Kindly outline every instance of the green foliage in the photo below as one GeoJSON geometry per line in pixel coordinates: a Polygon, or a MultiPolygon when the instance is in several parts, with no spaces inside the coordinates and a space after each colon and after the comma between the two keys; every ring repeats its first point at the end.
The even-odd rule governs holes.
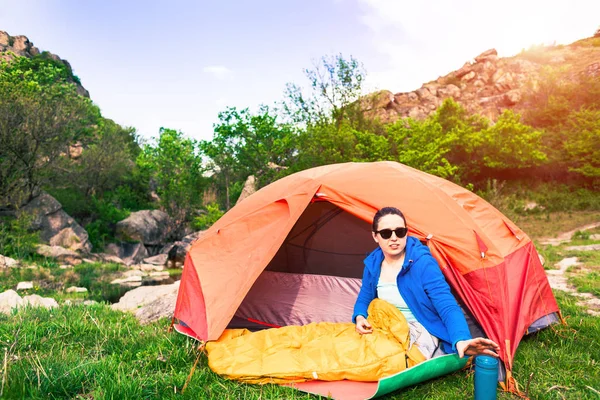
{"type": "Polygon", "coordinates": [[[203,175],[204,170],[197,144],[194,140],[185,138],[182,133],[171,129],[161,128],[159,137],[155,145],[148,144],[144,146],[136,161],[142,175],[147,176],[156,183],[156,192],[160,198],[160,205],[169,215],[172,219],[175,227],[181,227],[186,222],[190,221],[194,210],[201,206],[203,190],[207,187],[208,181],[203,175]]]}
{"type": "Polygon", "coordinates": [[[27,257],[35,253],[35,246],[40,242],[39,233],[30,231],[29,227],[31,227],[32,217],[25,213],[20,213],[17,218],[7,217],[0,218],[0,254],[11,258],[20,259],[27,257]]]}
{"type": "Polygon", "coordinates": [[[287,85],[283,107],[285,115],[295,123],[305,126],[334,123],[339,125],[344,121],[350,121],[353,128],[360,128],[352,122],[359,122],[362,118],[359,99],[362,94],[362,87],[366,74],[363,65],[353,57],[347,59],[341,54],[333,56],[325,56],[315,62],[312,69],[305,69],[304,72],[309,81],[311,92],[306,95],[299,86],[291,83],[287,85]]]}
{"type": "Polygon", "coordinates": [[[79,83],[79,79],[73,75],[72,71],[69,65],[54,59],[46,51],[33,57],[17,57],[9,62],[3,61],[0,65],[0,81],[6,82],[19,83],[25,82],[29,87],[39,89],[44,86],[51,86],[57,84],[68,84],[74,81],[79,83]]]}
{"type": "Polygon", "coordinates": [[[68,151],[68,146],[76,141],[89,137],[100,115],[98,108],[88,99],[78,96],[73,85],[67,82],[68,74],[65,66],[51,59],[17,57],[10,63],[3,62],[0,66],[0,204],[19,205],[48,182],[57,171],[60,158],[68,151]]]}
{"type": "Polygon", "coordinates": [[[126,183],[127,178],[132,176],[135,165],[133,161],[139,153],[140,149],[137,143],[134,129],[124,129],[111,120],[101,119],[94,137],[86,141],[84,150],[76,163],[68,158],[61,158],[61,172],[55,176],[54,187],[60,187],[63,182],[68,182],[68,187],[75,188],[88,199],[95,195],[102,197],[104,192],[109,192],[126,183]]]}
{"type": "Polygon", "coordinates": [[[574,240],[586,240],[590,239],[590,233],[586,231],[581,231],[577,230],[572,236],[571,239],[574,240]]]}
{"type": "MultiPolygon", "coordinates": [[[[318,125],[310,126],[299,135],[299,148],[298,161],[295,166],[295,170],[300,170],[317,166],[352,161],[357,161],[355,149],[357,145],[357,131],[347,124],[343,124],[338,127],[333,124],[322,124],[318,125]]],[[[369,142],[364,136],[362,142],[363,147],[369,142]]],[[[363,148],[360,152],[371,154],[371,151],[363,148]]]]}
{"type": "Polygon", "coordinates": [[[546,161],[546,155],[543,151],[541,140],[542,133],[527,125],[521,123],[519,115],[509,110],[505,110],[498,119],[495,124],[486,129],[481,132],[481,143],[476,150],[477,158],[480,159],[485,167],[498,170],[507,169],[522,169],[539,165],[546,161]]]}
{"type": "Polygon", "coordinates": [[[569,171],[577,173],[589,178],[596,178],[600,183],[600,109],[592,110],[583,109],[570,114],[565,123],[565,135],[563,144],[564,154],[564,158],[568,166],[569,171]]]}
{"type": "Polygon", "coordinates": [[[579,292],[591,293],[595,296],[600,296],[600,272],[594,271],[583,275],[579,275],[569,279],[569,283],[577,287],[579,292]]]}
{"type": "Polygon", "coordinates": [[[94,249],[100,250],[104,248],[107,243],[114,241],[114,232],[116,224],[120,221],[128,217],[130,213],[128,210],[119,208],[109,199],[97,199],[92,196],[92,210],[91,215],[92,222],[88,223],[85,228],[88,233],[90,242],[92,243],[94,249]]]}
{"type": "Polygon", "coordinates": [[[450,134],[444,136],[442,125],[432,118],[429,118],[421,122],[410,119],[401,120],[389,126],[387,132],[397,161],[422,171],[446,178],[452,176],[458,167],[450,164],[446,156],[455,140],[455,136],[450,134]]]}
{"type": "Polygon", "coordinates": [[[199,146],[203,154],[210,158],[210,167],[214,174],[218,188],[225,198],[224,204],[225,210],[231,207],[230,194],[232,186],[242,184],[249,175],[254,175],[257,179],[259,187],[270,183],[281,175],[279,171],[281,167],[286,168],[294,162],[296,149],[296,136],[289,125],[280,123],[277,118],[267,106],[261,106],[257,114],[253,114],[247,109],[239,111],[235,108],[229,108],[223,112],[219,113],[219,123],[214,125],[214,135],[212,141],[200,141],[199,146]]]}
{"type": "Polygon", "coordinates": [[[203,230],[207,229],[215,223],[224,213],[219,208],[218,204],[212,204],[206,205],[206,212],[199,216],[194,219],[194,223],[193,225],[194,229],[199,230],[203,230]]]}

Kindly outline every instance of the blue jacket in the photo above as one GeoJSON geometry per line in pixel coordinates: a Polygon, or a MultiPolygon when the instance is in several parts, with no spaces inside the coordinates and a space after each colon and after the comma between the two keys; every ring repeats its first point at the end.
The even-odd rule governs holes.
{"type": "MultiPolygon", "coordinates": [[[[419,323],[430,333],[441,340],[445,353],[456,353],[456,341],[472,339],[463,313],[451,292],[436,261],[431,254],[428,247],[420,243],[419,239],[408,236],[404,263],[397,279],[397,284],[401,295],[419,323]]],[[[368,318],[368,307],[372,300],[377,297],[377,285],[381,270],[381,264],[384,258],[383,251],[379,247],[368,255],[364,262],[365,266],[363,275],[362,284],[355,306],[352,321],[356,322],[358,314],[368,318]]]]}

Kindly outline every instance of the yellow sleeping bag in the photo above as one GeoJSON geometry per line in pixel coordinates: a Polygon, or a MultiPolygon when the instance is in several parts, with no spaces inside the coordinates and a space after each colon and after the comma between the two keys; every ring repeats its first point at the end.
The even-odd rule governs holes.
{"type": "Polygon", "coordinates": [[[218,341],[207,343],[206,348],[208,355],[209,367],[215,372],[227,378],[252,383],[270,383],[301,382],[314,379],[329,381],[336,381],[345,379],[357,381],[375,381],[413,366],[425,360],[417,346],[410,347],[409,327],[402,313],[392,305],[376,298],[369,307],[369,321],[373,328],[373,334],[361,335],[355,331],[355,325],[351,323],[313,323],[303,326],[290,326],[251,332],[245,329],[225,330],[218,341]]]}

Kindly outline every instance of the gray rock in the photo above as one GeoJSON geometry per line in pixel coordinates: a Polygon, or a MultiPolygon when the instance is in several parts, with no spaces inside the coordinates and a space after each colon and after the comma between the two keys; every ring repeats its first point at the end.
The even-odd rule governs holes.
{"type": "Polygon", "coordinates": [[[8,290],[0,294],[0,313],[6,314],[10,314],[13,309],[22,306],[23,302],[22,298],[18,295],[16,291],[12,290],[8,290]]]}
{"type": "Polygon", "coordinates": [[[31,228],[35,230],[40,230],[40,237],[42,241],[50,243],[51,241],[56,245],[67,245],[66,247],[74,246],[73,250],[87,252],[91,251],[92,247],[89,241],[87,232],[71,217],[63,210],[59,202],[47,193],[43,192],[21,209],[20,213],[26,213],[32,217],[31,228]]]}
{"type": "Polygon", "coordinates": [[[71,250],[69,250],[59,246],[38,245],[36,249],[37,254],[50,258],[54,258],[60,262],[63,262],[72,265],[77,265],[82,262],[81,257],[79,254],[71,250]]]}
{"type": "Polygon", "coordinates": [[[33,289],[33,282],[31,281],[24,281],[18,283],[16,289],[17,291],[22,290],[26,290],[33,289]]]}
{"type": "MultiPolygon", "coordinates": [[[[236,202],[236,206],[238,204],[245,199],[256,192],[256,179],[253,175],[249,175],[246,180],[243,188],[241,193],[236,202]]],[[[390,94],[391,96],[391,91],[390,94]]]]}
{"type": "Polygon", "coordinates": [[[590,244],[590,245],[570,246],[564,248],[568,251],[596,251],[600,250],[600,244],[590,244]]]}
{"type": "Polygon", "coordinates": [[[37,307],[52,308],[58,307],[58,304],[55,299],[51,298],[47,298],[34,294],[27,296],[23,297],[23,304],[24,306],[28,305],[33,307],[37,307]]]}
{"type": "Polygon", "coordinates": [[[10,42],[10,35],[4,31],[0,31],[0,46],[3,46],[8,47],[10,42]]]}
{"type": "Polygon", "coordinates": [[[110,243],[105,249],[107,253],[117,257],[121,260],[124,264],[129,266],[135,264],[140,263],[143,259],[148,258],[148,251],[142,243],[131,243],[123,242],[119,244],[110,243]]]}
{"type": "Polygon", "coordinates": [[[123,277],[129,277],[136,276],[143,277],[148,275],[147,273],[140,270],[138,270],[132,269],[134,270],[130,270],[123,273],[123,277]]]}
{"type": "MultiPolygon", "coordinates": [[[[176,294],[179,288],[179,281],[169,285],[147,286],[128,291],[119,301],[111,306],[114,310],[129,311],[133,311],[143,306],[147,305],[164,296],[174,293],[176,294]]],[[[173,304],[173,310],[174,308],[174,302],[173,304]]]]}
{"type": "Polygon", "coordinates": [[[143,261],[145,264],[158,265],[162,266],[166,264],[167,260],[167,254],[160,254],[152,257],[146,258],[143,261]]]}
{"type": "Polygon", "coordinates": [[[18,261],[8,257],[1,255],[0,256],[0,269],[7,268],[15,268],[20,266],[20,264],[18,261]]]}
{"type": "Polygon", "coordinates": [[[63,229],[49,240],[49,244],[53,246],[59,246],[75,251],[89,252],[92,249],[88,242],[82,242],[82,237],[87,237],[87,232],[81,227],[79,225],[75,226],[70,226],[63,229]]]}
{"type": "Polygon", "coordinates": [[[88,289],[84,287],[79,287],[71,286],[65,290],[67,294],[68,293],[84,293],[88,292],[88,289]]]}
{"type": "Polygon", "coordinates": [[[140,276],[131,276],[123,278],[112,280],[110,284],[117,284],[126,287],[137,287],[142,285],[142,277],[140,276]]]}
{"type": "Polygon", "coordinates": [[[493,61],[497,60],[497,53],[496,49],[490,49],[486,51],[475,57],[475,61],[478,63],[484,62],[489,60],[493,60],[493,61]]]}
{"type": "Polygon", "coordinates": [[[170,234],[171,220],[167,214],[159,210],[142,210],[131,214],[128,218],[117,223],[116,230],[116,237],[121,240],[127,242],[140,242],[149,245],[160,245],[164,243],[170,234]]]}
{"type": "Polygon", "coordinates": [[[173,316],[177,298],[177,289],[158,298],[135,311],[135,317],[143,324],[152,322],[162,318],[171,318],[173,316]]]}

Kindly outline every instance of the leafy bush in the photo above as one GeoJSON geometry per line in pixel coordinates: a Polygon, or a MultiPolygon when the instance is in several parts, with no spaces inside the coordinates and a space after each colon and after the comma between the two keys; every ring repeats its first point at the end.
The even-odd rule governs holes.
{"type": "Polygon", "coordinates": [[[17,218],[6,217],[0,218],[0,254],[11,258],[22,259],[35,253],[35,246],[40,242],[39,233],[30,231],[29,228],[33,217],[25,213],[21,213],[17,218]]]}
{"type": "Polygon", "coordinates": [[[219,208],[218,204],[213,203],[206,206],[206,213],[194,219],[193,227],[198,230],[203,230],[207,229],[212,225],[224,214],[219,208]]]}
{"type": "Polygon", "coordinates": [[[590,233],[585,231],[580,231],[578,230],[572,235],[571,239],[574,240],[586,240],[590,239],[590,233]]]}
{"type": "Polygon", "coordinates": [[[114,240],[114,230],[116,223],[128,217],[130,213],[128,210],[121,209],[115,206],[113,202],[109,200],[100,200],[92,197],[93,217],[94,215],[93,222],[88,223],[85,227],[88,233],[90,242],[97,251],[102,250],[106,244],[114,240]]]}

